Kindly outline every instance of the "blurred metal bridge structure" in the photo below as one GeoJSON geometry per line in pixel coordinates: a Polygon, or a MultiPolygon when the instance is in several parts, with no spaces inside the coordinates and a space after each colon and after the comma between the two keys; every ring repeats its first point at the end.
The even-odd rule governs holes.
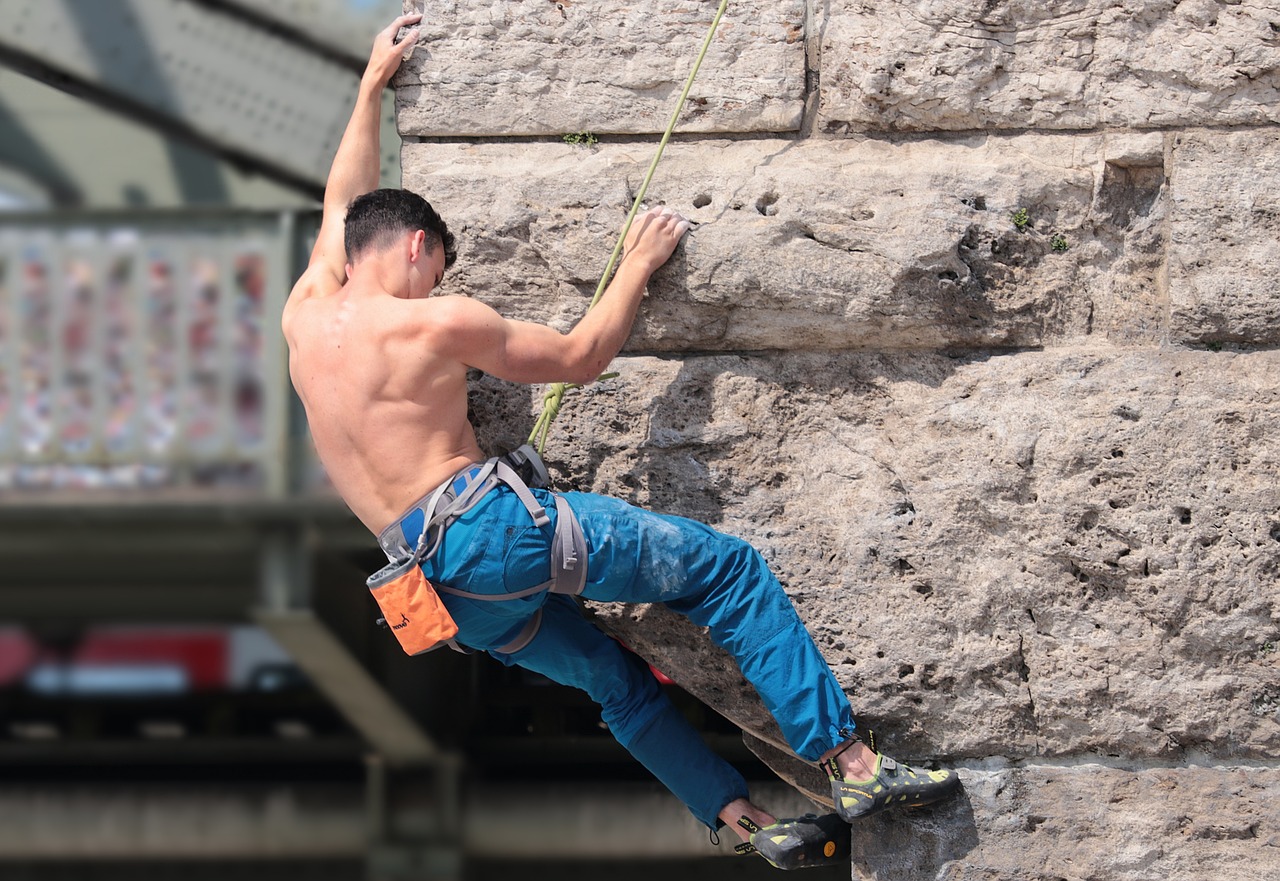
{"type": "MultiPolygon", "coordinates": [[[[0,63],[203,148],[318,198],[349,114],[368,52],[368,36],[385,23],[373,17],[334,0],[91,0],[0,0],[0,63]]],[[[398,186],[399,172],[392,103],[388,92],[384,117],[384,182],[398,186]]]]}

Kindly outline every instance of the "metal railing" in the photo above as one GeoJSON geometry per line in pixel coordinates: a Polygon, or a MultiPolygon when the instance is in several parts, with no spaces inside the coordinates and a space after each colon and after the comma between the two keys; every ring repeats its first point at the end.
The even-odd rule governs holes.
{"type": "Polygon", "coordinates": [[[133,495],[179,493],[197,498],[231,492],[277,500],[318,479],[316,466],[294,453],[309,447],[290,413],[294,407],[278,320],[297,267],[303,226],[294,213],[181,212],[116,214],[0,214],[0,492],[7,501],[21,501],[52,490],[131,491],[133,495]]]}

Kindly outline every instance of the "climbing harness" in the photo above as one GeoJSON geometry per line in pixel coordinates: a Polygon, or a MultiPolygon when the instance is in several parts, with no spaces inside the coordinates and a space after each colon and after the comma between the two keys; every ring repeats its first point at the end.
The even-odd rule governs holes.
{"type": "MultiPolygon", "coordinates": [[[[547,471],[536,451],[527,445],[503,457],[495,457],[463,470],[409,508],[379,535],[379,543],[391,562],[368,579],[367,584],[384,615],[382,623],[391,628],[407,654],[419,654],[447,644],[463,652],[454,638],[459,630],[438,594],[454,595],[477,601],[513,600],[545,591],[578,596],[585,586],[587,545],[580,523],[563,496],[552,493],[557,515],[552,541],[551,578],[544,583],[518,591],[500,594],[476,594],[429,582],[421,570],[421,562],[431,559],[440,547],[446,528],[476,506],[489,491],[504,484],[518,496],[538,528],[550,524],[550,516],[529,489],[547,486],[547,471]],[[421,523],[421,533],[413,546],[406,540],[402,523],[421,523]]],[[[540,608],[515,638],[494,651],[511,654],[528,644],[539,630],[542,614],[540,608]]]]}
{"type": "MultiPolygon", "coordinates": [[[[599,282],[588,311],[598,303],[604,292],[621,255],[626,237],[643,201],[665,148],[673,133],[690,91],[728,4],[728,0],[721,0],[716,13],[656,151],[634,200],[614,249],[599,282]]],[[[528,445],[535,445],[538,453],[544,452],[551,424],[560,412],[566,392],[581,385],[561,382],[550,385],[544,395],[544,407],[527,441],[528,445]]],[[[607,374],[600,379],[608,378],[618,374],[607,374]]]]}

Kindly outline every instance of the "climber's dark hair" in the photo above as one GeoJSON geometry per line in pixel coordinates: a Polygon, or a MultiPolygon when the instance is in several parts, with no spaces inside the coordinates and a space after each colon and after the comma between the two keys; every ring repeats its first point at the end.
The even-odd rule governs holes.
{"type": "Polygon", "coordinates": [[[425,199],[413,192],[401,189],[378,189],[357,197],[348,207],[344,230],[344,242],[348,263],[370,250],[381,250],[391,246],[400,235],[421,229],[426,232],[428,253],[434,253],[435,247],[443,247],[446,269],[456,261],[454,238],[440,216],[425,199]]]}

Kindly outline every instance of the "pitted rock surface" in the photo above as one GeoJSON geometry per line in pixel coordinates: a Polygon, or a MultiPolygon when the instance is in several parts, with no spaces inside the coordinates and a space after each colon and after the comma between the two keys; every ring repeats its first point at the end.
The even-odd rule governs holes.
{"type": "Polygon", "coordinates": [[[1280,214],[1280,130],[1274,129],[1220,134],[1197,129],[1178,135],[1174,148],[1176,174],[1171,186],[1174,207],[1170,235],[1170,292],[1173,335],[1180,339],[1205,343],[1244,342],[1274,344],[1280,341],[1280,300],[1275,279],[1280,278],[1280,214]]]}
{"type": "MultiPolygon", "coordinates": [[[[576,394],[550,457],[572,487],[624,496],[652,509],[695,517],[748,539],[766,555],[865,721],[910,755],[959,757],[1097,755],[1174,760],[1201,753],[1219,759],[1263,758],[1280,750],[1280,686],[1275,647],[1280,628],[1274,585],[1280,570],[1280,528],[1270,474],[1280,465],[1280,445],[1266,428],[1280,415],[1280,395],[1271,383],[1280,363],[1273,355],[1080,351],[966,357],[804,356],[624,359],[620,378],[576,394]],[[960,726],[942,721],[958,717],[983,722],[960,726]]],[[[632,646],[650,646],[657,665],[696,693],[720,688],[722,667],[689,659],[684,620],[668,613],[602,605],[594,610],[632,646]]]]}
{"type": "MultiPolygon", "coordinates": [[[[1159,340],[1167,304],[1161,285],[1165,208],[1163,141],[1159,136],[1051,136],[971,138],[947,143],[715,141],[669,147],[648,199],[686,213],[697,225],[668,266],[655,277],[630,346],[652,351],[794,349],[935,349],[952,347],[1035,346],[1099,331],[1132,342],[1159,340]],[[1024,226],[1012,219],[1020,208],[1028,215],[1024,226]]],[[[589,301],[649,160],[649,151],[630,146],[502,145],[418,145],[404,148],[405,185],[426,195],[457,227],[462,258],[443,290],[481,297],[505,311],[567,328],[589,301]]]]}
{"type": "Polygon", "coordinates": [[[1180,126],[1273,124],[1280,121],[1280,19],[1274,5],[1223,0],[1071,0],[1049,3],[1014,0],[836,0],[821,4],[821,105],[818,128],[827,132],[1022,129],[1166,128],[1180,126]]]}
{"type": "MultiPolygon", "coordinates": [[[[605,0],[504,0],[484,3],[432,2],[422,25],[423,38],[397,76],[397,122],[403,136],[503,136],[663,132],[691,69],[718,3],[659,0],[622,4],[605,0]]],[[[681,132],[793,131],[799,128],[806,98],[805,4],[799,0],[736,0],[730,3],[681,114],[681,132]]]]}

